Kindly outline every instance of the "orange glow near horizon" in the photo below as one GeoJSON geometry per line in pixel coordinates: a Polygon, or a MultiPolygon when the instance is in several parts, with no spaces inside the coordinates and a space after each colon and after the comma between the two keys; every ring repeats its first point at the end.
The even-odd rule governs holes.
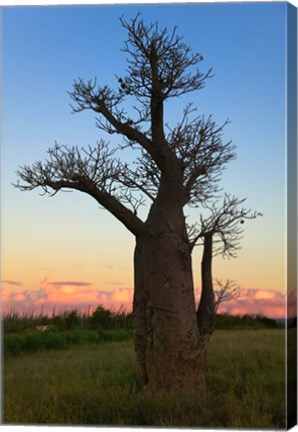
{"type": "MultiPolygon", "coordinates": [[[[50,313],[54,310],[76,309],[85,311],[100,304],[116,311],[122,307],[128,311],[132,309],[133,289],[133,258],[134,238],[119,229],[115,238],[98,244],[95,238],[90,247],[88,240],[78,248],[63,244],[65,251],[59,246],[59,239],[49,241],[45,250],[40,250],[42,246],[42,238],[36,244],[23,242],[12,250],[12,244],[6,249],[5,270],[2,274],[2,311],[6,313],[13,310],[23,313],[34,311],[38,313],[42,310],[46,313],[50,313]]],[[[267,255],[265,260],[253,254],[254,249],[245,244],[237,259],[225,260],[219,257],[214,259],[213,268],[214,277],[223,280],[229,279],[235,281],[246,291],[247,295],[221,305],[219,311],[234,314],[262,314],[269,317],[285,317],[285,268],[282,248],[273,250],[271,256],[267,255]]],[[[194,286],[200,288],[200,274],[201,248],[194,250],[193,262],[194,286]]],[[[195,288],[195,301],[199,301],[199,288],[195,288]]]]}
{"type": "MultiPolygon", "coordinates": [[[[132,309],[133,289],[133,254],[135,242],[134,237],[106,212],[100,213],[99,218],[92,206],[90,213],[73,222],[74,212],[69,201],[71,194],[66,194],[63,203],[69,210],[68,219],[60,222],[61,214],[55,214],[56,223],[44,224],[53,203],[46,201],[38,207],[38,215],[33,216],[34,220],[26,225],[26,230],[17,228],[18,224],[13,219],[8,222],[4,234],[4,249],[2,279],[2,309],[4,313],[13,310],[23,313],[40,312],[50,313],[54,310],[62,310],[76,309],[85,311],[89,308],[94,308],[100,304],[116,311],[123,306],[128,312],[132,309]]],[[[245,297],[222,304],[219,311],[234,314],[261,314],[271,317],[285,317],[285,283],[286,277],[285,246],[280,236],[278,241],[265,230],[263,218],[250,224],[246,230],[237,259],[225,260],[218,256],[213,261],[213,277],[223,280],[229,279],[234,281],[248,293],[245,297]],[[255,245],[255,238],[262,247],[255,245]]],[[[193,270],[196,302],[199,300],[201,248],[197,246],[193,253],[193,270]]],[[[84,209],[90,204],[88,200],[83,199],[84,209]]],[[[27,219],[31,214],[28,207],[27,219]]]]}

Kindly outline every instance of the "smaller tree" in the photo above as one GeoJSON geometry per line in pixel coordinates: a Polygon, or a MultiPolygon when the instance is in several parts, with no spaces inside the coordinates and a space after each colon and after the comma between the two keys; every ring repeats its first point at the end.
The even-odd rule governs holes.
{"type": "Polygon", "coordinates": [[[112,312],[108,309],[104,309],[103,305],[99,305],[95,310],[90,318],[90,320],[92,327],[98,330],[107,329],[111,328],[112,312]]]}
{"type": "Polygon", "coordinates": [[[243,225],[245,220],[254,219],[262,214],[240,206],[244,203],[245,199],[240,199],[225,193],[222,205],[218,207],[216,202],[210,206],[206,206],[210,213],[208,217],[200,216],[200,224],[193,225],[190,229],[192,232],[192,248],[199,244],[203,245],[203,252],[201,264],[201,296],[197,312],[197,317],[201,335],[204,335],[208,341],[215,328],[216,314],[220,303],[240,294],[240,288],[233,282],[228,280],[224,283],[217,279],[218,290],[214,290],[212,272],[212,265],[213,257],[220,254],[224,257],[235,258],[240,247],[239,243],[243,232],[243,225]]]}

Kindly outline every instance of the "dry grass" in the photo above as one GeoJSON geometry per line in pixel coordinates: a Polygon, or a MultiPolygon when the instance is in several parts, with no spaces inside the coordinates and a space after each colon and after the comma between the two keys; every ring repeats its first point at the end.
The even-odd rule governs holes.
{"type": "Polygon", "coordinates": [[[207,374],[208,392],[204,403],[198,401],[191,395],[182,395],[175,397],[163,394],[153,396],[141,390],[137,379],[132,341],[77,346],[65,351],[52,351],[16,356],[4,356],[3,387],[4,396],[3,411],[4,417],[2,421],[6,424],[107,425],[130,425],[202,427],[276,429],[285,427],[284,330],[243,330],[241,331],[217,331],[211,341],[207,359],[207,374]]]}

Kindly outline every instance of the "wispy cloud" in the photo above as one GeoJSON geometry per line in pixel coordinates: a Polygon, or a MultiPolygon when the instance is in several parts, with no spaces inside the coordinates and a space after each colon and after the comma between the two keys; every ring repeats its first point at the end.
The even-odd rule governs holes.
{"type": "Polygon", "coordinates": [[[10,285],[13,286],[22,286],[22,282],[14,280],[1,280],[1,283],[4,284],[10,285]]]}
{"type": "Polygon", "coordinates": [[[118,281],[109,281],[108,284],[111,285],[122,285],[122,282],[118,281]]]}
{"type": "Polygon", "coordinates": [[[73,286],[78,287],[85,286],[89,286],[92,284],[88,282],[74,281],[54,281],[52,282],[47,282],[47,285],[52,286],[57,286],[55,287],[64,286],[73,286]]]}

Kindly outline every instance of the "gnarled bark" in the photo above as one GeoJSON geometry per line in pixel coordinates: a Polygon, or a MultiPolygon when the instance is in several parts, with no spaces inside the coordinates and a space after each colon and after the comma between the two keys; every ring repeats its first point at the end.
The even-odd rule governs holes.
{"type": "Polygon", "coordinates": [[[135,283],[134,306],[135,344],[138,365],[143,382],[147,384],[150,389],[165,389],[171,391],[183,389],[200,393],[204,393],[204,359],[201,348],[199,331],[196,318],[191,267],[190,254],[183,240],[175,233],[166,233],[156,237],[150,236],[138,239],[135,252],[135,283]]]}
{"type": "Polygon", "coordinates": [[[205,385],[204,370],[204,356],[196,317],[191,260],[191,251],[185,229],[184,218],[181,207],[173,205],[166,210],[165,202],[163,207],[155,206],[150,216],[147,234],[137,238],[135,253],[135,282],[134,305],[135,345],[138,364],[142,379],[150,390],[163,389],[170,391],[177,391],[182,390],[193,391],[200,395],[204,394],[205,385]]]}

